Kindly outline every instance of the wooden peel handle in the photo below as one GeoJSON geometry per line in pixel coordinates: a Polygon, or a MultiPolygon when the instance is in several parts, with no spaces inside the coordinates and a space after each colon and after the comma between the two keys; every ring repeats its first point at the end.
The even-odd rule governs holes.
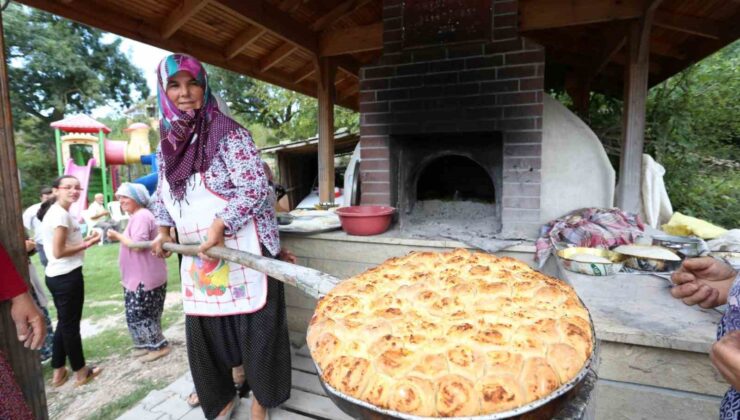
{"type": "MultiPolygon", "coordinates": [[[[317,299],[325,295],[342,280],[317,270],[233,249],[226,247],[214,246],[204,253],[210,257],[224,260],[244,266],[263,273],[285,283],[296,287],[308,295],[317,299]]],[[[198,256],[198,245],[185,245],[168,242],[163,244],[163,248],[167,251],[175,252],[183,255],[198,256]]],[[[138,249],[147,249],[152,247],[152,241],[130,243],[129,248],[138,249]]]]}

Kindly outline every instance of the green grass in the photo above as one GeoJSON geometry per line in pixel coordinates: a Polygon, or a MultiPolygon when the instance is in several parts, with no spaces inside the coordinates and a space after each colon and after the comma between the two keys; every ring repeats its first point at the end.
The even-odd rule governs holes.
{"type": "Polygon", "coordinates": [[[115,419],[128,410],[132,406],[145,397],[150,391],[162,388],[167,385],[167,384],[162,381],[145,380],[135,391],[130,394],[104,406],[94,414],[86,418],[92,420],[102,420],[115,419]]]}
{"type": "MultiPolygon", "coordinates": [[[[107,316],[123,313],[123,289],[120,283],[120,274],[118,262],[119,244],[114,244],[92,247],[86,250],[83,268],[83,274],[85,281],[85,303],[83,307],[83,319],[89,318],[94,320],[103,318],[107,316]],[[91,306],[94,302],[104,302],[111,303],[103,306],[91,306]]],[[[167,260],[168,272],[168,291],[179,290],[179,276],[177,270],[177,259],[174,255],[167,260]]],[[[38,256],[33,256],[32,261],[43,284],[44,272],[38,256]]],[[[47,296],[50,302],[48,308],[52,319],[56,319],[56,310],[52,302],[51,294],[47,289],[47,296]]]]}

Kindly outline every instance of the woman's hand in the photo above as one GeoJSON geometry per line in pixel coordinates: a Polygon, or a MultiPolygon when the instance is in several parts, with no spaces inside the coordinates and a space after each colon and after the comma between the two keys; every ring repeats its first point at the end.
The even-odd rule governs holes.
{"type": "Polygon", "coordinates": [[[728,383],[730,383],[736,390],[740,389],[740,331],[732,331],[723,337],[717,342],[713,344],[710,353],[710,358],[712,363],[728,383]]]}
{"type": "Polygon", "coordinates": [[[224,234],[225,228],[225,224],[223,220],[219,218],[215,218],[208,230],[205,241],[199,246],[199,250],[198,257],[206,261],[213,261],[216,260],[206,255],[205,252],[213,246],[219,246],[223,247],[225,244],[224,234]]]}
{"type": "Polygon", "coordinates": [[[26,239],[25,242],[25,248],[27,253],[32,251],[35,250],[36,244],[32,239],[26,239]]]}
{"type": "Polygon", "coordinates": [[[18,340],[24,343],[24,347],[34,350],[40,349],[46,336],[46,326],[44,318],[27,291],[13,298],[11,308],[11,315],[16,327],[18,340]]]}
{"type": "Polygon", "coordinates": [[[168,258],[172,253],[169,251],[164,250],[163,245],[165,243],[173,243],[175,242],[170,235],[170,227],[166,226],[162,226],[158,228],[158,234],[152,242],[152,249],[151,253],[155,256],[161,258],[168,258]]]}
{"type": "Polygon", "coordinates": [[[120,238],[121,234],[113,229],[108,229],[107,232],[107,238],[112,241],[120,241],[120,238]]]}
{"type": "Polygon", "coordinates": [[[85,241],[86,248],[87,247],[89,247],[98,243],[101,239],[101,235],[98,231],[94,230],[92,232],[85,241]]]}
{"type": "Polygon", "coordinates": [[[283,261],[293,264],[296,264],[297,259],[295,255],[290,251],[284,248],[281,248],[279,255],[278,253],[278,258],[283,261]]]}
{"type": "Polygon", "coordinates": [[[688,305],[698,305],[703,308],[711,308],[726,303],[729,289],[737,273],[726,263],[711,257],[690,258],[683,262],[680,268],[672,274],[671,279],[675,286],[671,290],[672,296],[681,300],[688,305]]]}

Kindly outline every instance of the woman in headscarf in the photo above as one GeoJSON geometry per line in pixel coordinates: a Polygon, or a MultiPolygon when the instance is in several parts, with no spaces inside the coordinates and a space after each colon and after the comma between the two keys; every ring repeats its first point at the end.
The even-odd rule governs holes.
{"type": "MultiPolygon", "coordinates": [[[[220,111],[208,85],[206,71],[198,60],[185,54],[174,54],[163,59],[158,68],[158,95],[161,117],[160,121],[159,180],[153,209],[160,232],[152,247],[157,256],[168,256],[161,244],[173,241],[169,233],[170,227],[176,226],[180,243],[199,244],[201,252],[218,245],[274,258],[281,252],[270,188],[258,152],[248,131],[220,111]]],[[[209,258],[202,253],[197,257],[184,257],[181,266],[182,292],[186,321],[186,333],[189,364],[201,406],[207,418],[228,418],[238,400],[232,377],[232,367],[243,364],[247,382],[238,390],[241,396],[253,391],[252,420],[263,420],[267,414],[267,408],[276,407],[290,397],[291,367],[283,284],[260,273],[242,266],[209,258]]]]}
{"type": "Polygon", "coordinates": [[[123,234],[111,229],[107,231],[108,239],[120,242],[119,263],[124,294],[126,320],[135,347],[134,356],[145,362],[153,361],[170,353],[171,349],[162,331],[161,320],[166,294],[167,272],[165,261],[141,249],[133,249],[129,247],[133,242],[150,241],[156,238],[158,231],[154,216],[147,207],[150,201],[149,193],[144,185],[133,183],[122,183],[115,193],[122,209],[131,215],[123,234]]]}

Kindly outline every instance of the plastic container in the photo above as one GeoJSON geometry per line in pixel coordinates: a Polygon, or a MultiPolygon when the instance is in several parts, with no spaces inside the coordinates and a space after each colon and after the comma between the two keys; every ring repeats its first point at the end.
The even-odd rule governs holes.
{"type": "Polygon", "coordinates": [[[581,247],[572,247],[558,251],[557,255],[562,259],[563,265],[567,270],[593,276],[610,276],[615,274],[621,270],[624,263],[625,257],[620,254],[605,249],[601,249],[581,247]],[[610,262],[591,262],[579,261],[579,257],[588,255],[596,257],[602,257],[610,262]]]}
{"type": "Polygon", "coordinates": [[[355,206],[341,207],[336,210],[336,214],[339,216],[342,228],[345,232],[351,235],[363,236],[376,235],[385,232],[390,226],[395,208],[388,206],[364,205],[362,206],[355,206]]]}

